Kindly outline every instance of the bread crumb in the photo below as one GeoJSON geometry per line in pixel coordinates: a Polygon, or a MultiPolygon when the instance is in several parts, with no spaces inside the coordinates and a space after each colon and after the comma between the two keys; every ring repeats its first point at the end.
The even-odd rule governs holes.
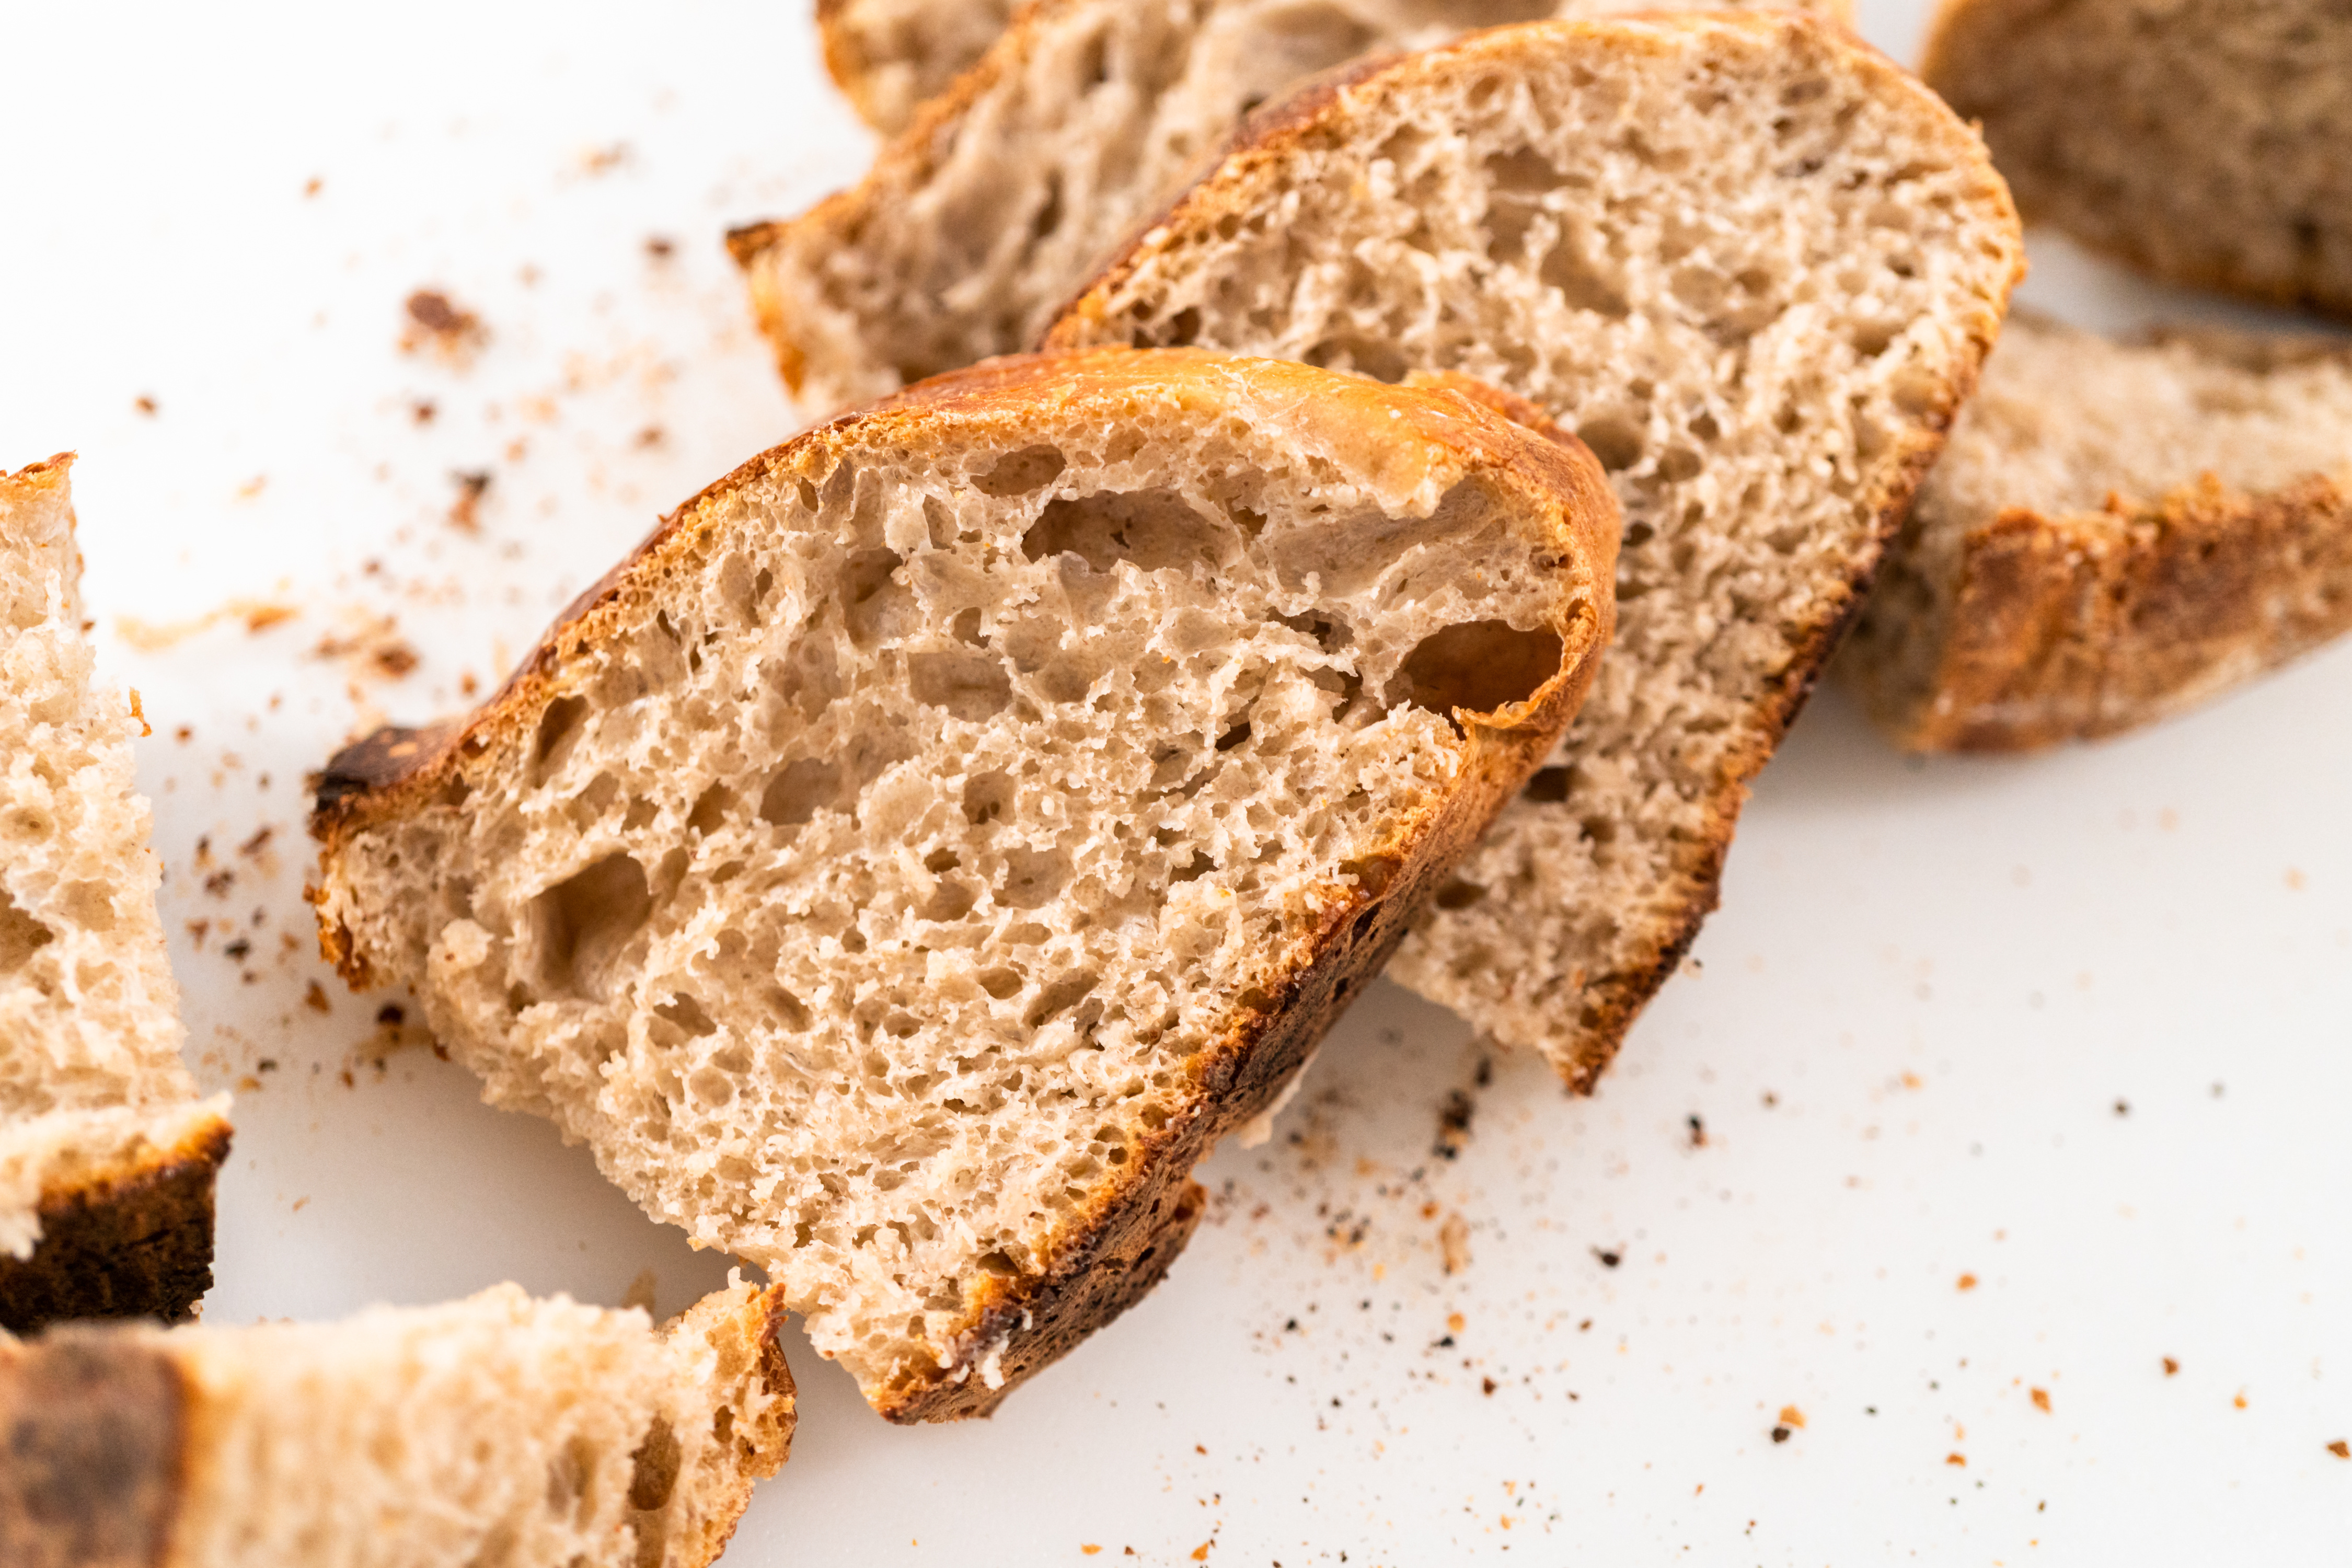
{"type": "Polygon", "coordinates": [[[1799,1408],[1790,1404],[1782,1407],[1779,1414],[1778,1420],[1780,1424],[1794,1429],[1803,1429],[1806,1426],[1806,1421],[1799,1408]]]}
{"type": "Polygon", "coordinates": [[[458,493],[446,516],[448,524],[467,534],[479,532],[478,510],[480,500],[491,485],[493,475],[485,471],[453,471],[451,477],[457,487],[458,493]]]}
{"type": "Polygon", "coordinates": [[[142,415],[152,416],[158,412],[158,404],[152,395],[142,395],[134,400],[134,408],[142,415]]]}
{"type": "Polygon", "coordinates": [[[477,315],[455,303],[446,292],[436,289],[420,289],[412,293],[404,305],[407,321],[398,342],[403,352],[415,353],[428,348],[446,361],[462,365],[488,335],[477,315]]]}
{"type": "Polygon", "coordinates": [[[2032,1402],[2037,1409],[2044,1413],[2049,1413],[2052,1407],[2048,1391],[2039,1387],[2029,1389],[2029,1394],[2032,1402]]]}
{"type": "Polygon", "coordinates": [[[2326,1444],[2326,1450],[2340,1459],[2352,1459],[2352,1445],[2344,1439],[2337,1439],[2326,1444]]]}
{"type": "Polygon", "coordinates": [[[1962,1272],[1957,1281],[1957,1289],[1961,1291],[1969,1291],[1976,1288],[1979,1282],[1978,1279],[1972,1272],[1962,1272]]]}
{"type": "Polygon", "coordinates": [[[2180,1363],[2174,1357],[2168,1355],[2161,1358],[2164,1373],[2167,1377],[2178,1374],[2180,1363]]]}
{"type": "Polygon", "coordinates": [[[1449,1275],[1456,1274],[1468,1267],[1471,1258],[1468,1241],[1469,1228],[1459,1213],[1448,1215],[1439,1227],[1438,1237],[1442,1252],[1444,1271],[1449,1275]]]}
{"type": "Polygon", "coordinates": [[[2233,1407],[2242,1410],[2248,1408],[2248,1402],[2245,1393],[2242,1390],[2233,1397],[2233,1407]]]}
{"type": "Polygon", "coordinates": [[[313,1011],[323,1015],[331,1012],[331,1005],[324,990],[316,979],[308,982],[303,999],[304,1005],[313,1011]]]}
{"type": "Polygon", "coordinates": [[[1950,1467],[1966,1468],[1967,1460],[1963,1455],[1956,1451],[1948,1454],[1944,1463],[1950,1467]]]}

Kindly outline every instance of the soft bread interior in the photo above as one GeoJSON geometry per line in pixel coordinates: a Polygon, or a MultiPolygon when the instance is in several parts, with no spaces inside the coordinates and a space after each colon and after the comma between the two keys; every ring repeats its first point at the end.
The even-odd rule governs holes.
{"type": "Polygon", "coordinates": [[[1463,710],[1505,709],[1562,679],[1565,634],[1591,644],[1606,561],[1570,584],[1559,536],[1495,475],[1383,418],[1323,417],[1318,400],[1201,397],[1142,386],[1122,401],[1041,399],[1008,421],[854,419],[718,488],[698,505],[691,544],[626,596],[442,799],[357,836],[339,853],[322,910],[379,969],[423,982],[429,1020],[506,1104],[549,1114],[650,1211],[770,1269],[825,1352],[877,1391],[915,1371],[972,1373],[963,1336],[975,1306],[1007,1280],[1036,1276],[1163,1128],[1202,1114],[1189,1061],[1268,1008],[1333,919],[1464,781],[1463,710]]]}
{"type": "Polygon", "coordinates": [[[1539,1047],[1587,1085],[1704,913],[1739,803],[1878,559],[1881,537],[1973,376],[2020,266],[2015,219],[1973,136],[1916,82],[1831,29],[1798,21],[1728,17],[1506,28],[1399,64],[1339,96],[1213,173],[1063,319],[1055,342],[1192,342],[1397,379],[1414,368],[1456,368],[1526,395],[1581,437],[1609,469],[1624,510],[1617,635],[1595,689],[1558,752],[1445,889],[1391,973],[1507,1043],[1539,1047]]]}

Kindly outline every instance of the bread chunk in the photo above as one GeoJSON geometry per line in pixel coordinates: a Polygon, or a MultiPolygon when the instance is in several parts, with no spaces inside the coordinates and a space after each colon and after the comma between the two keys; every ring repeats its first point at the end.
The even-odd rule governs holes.
{"type": "Polygon", "coordinates": [[[982,56],[1005,27],[1016,9],[1015,0],[817,0],[816,14],[827,69],[867,124],[888,135],[903,130],[923,102],[943,90],[982,56]]]}
{"type": "Polygon", "coordinates": [[[1739,806],[1828,655],[1990,345],[2022,262],[2016,216],[1976,137],[1917,82],[1839,30],[1809,19],[1758,13],[1504,28],[1320,85],[1260,117],[1230,157],[1192,188],[1069,310],[1052,342],[1183,342],[1294,358],[1389,380],[1418,367],[1452,367],[1522,394],[1583,437],[1609,469],[1624,509],[1617,637],[1594,692],[1559,751],[1438,897],[1391,973],[1507,1044],[1543,1050],[1576,1087],[1588,1088],[1710,911],[1739,806]]]}
{"type": "Polygon", "coordinates": [[[1156,1282],[1198,1218],[1187,1173],[1219,1135],[1265,1108],[1435,884],[1553,743],[1589,682],[1608,630],[1615,505],[1590,454],[1529,432],[1449,389],[1398,390],[1290,364],[1106,350],[981,365],[802,435],[704,492],[566,616],[505,691],[466,723],[378,735],[333,760],[320,784],[322,936],[347,977],[415,984],[435,1033],[486,1079],[491,1101],[550,1116],[649,1213],[765,1268],[878,1410],[902,1421],[975,1415],[1156,1282]]]}
{"type": "MultiPolygon", "coordinates": [[[[792,220],[740,229],[729,239],[786,381],[809,406],[827,411],[992,355],[1027,350],[1111,252],[1232,137],[1245,113],[1317,73],[1374,52],[1440,42],[1466,28],[1559,15],[1588,16],[1633,8],[1632,0],[1041,0],[975,67],[880,154],[864,180],[792,220]]],[[[1846,0],[1815,0],[1816,8],[1844,16],[1846,0]]]]}
{"type": "Polygon", "coordinates": [[[2052,223],[2083,243],[2162,278],[2352,317],[2352,6],[2327,0],[1946,0],[1930,34],[1923,74],[1960,114],[1978,120],[2029,221],[2052,223]]]}
{"type": "Polygon", "coordinates": [[[130,713],[118,695],[97,689],[82,626],[68,455],[0,475],[0,1327],[25,1332],[56,1318],[102,1315],[187,1316],[210,1285],[215,1173],[227,1149],[226,1097],[201,1101],[179,1053],[184,1035],[155,900],[161,868],[151,847],[148,804],[134,792],[130,713]]]}
{"type": "Polygon", "coordinates": [[[756,1481],[784,1463],[794,1424],[794,1388],[774,1335],[783,1311],[772,1294],[734,1285],[656,1331],[642,1310],[603,1310],[502,1285],[456,1304],[375,1309],[333,1324],[263,1323],[243,1328],[67,1325],[28,1342],[0,1336],[0,1560],[16,1568],[415,1568],[421,1564],[563,1564],[572,1568],[702,1568],[723,1551],[756,1481]]]}
{"type": "Polygon", "coordinates": [[[2199,704],[2352,629],[2352,344],[2312,338],[2176,331],[2126,344],[2021,314],[2010,323],[1839,663],[1892,738],[1909,750],[2014,751],[2117,733],[2199,704]]]}

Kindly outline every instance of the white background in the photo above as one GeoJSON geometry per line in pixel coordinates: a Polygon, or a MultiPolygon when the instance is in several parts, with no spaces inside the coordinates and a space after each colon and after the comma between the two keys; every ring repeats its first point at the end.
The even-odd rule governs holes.
{"type": "MultiPolygon", "coordinates": [[[[2352,647],[2152,733],[2027,761],[1902,761],[1825,693],[1762,780],[1697,957],[1644,1017],[1596,1100],[1571,1102],[1536,1062],[1498,1058],[1483,1089],[1466,1026],[1382,984],[1344,1021],[1270,1147],[1212,1161],[1213,1217],[1160,1291],[979,1425],[891,1429],[794,1335],[803,1416],[793,1463],[754,1502],[730,1560],[738,1564],[1123,1563],[2339,1563],[2352,1552],[2352,1468],[2324,1447],[2352,1433],[2352,647]],[[1433,1157],[1440,1106],[1459,1089],[1477,1106],[1458,1161],[1433,1157]],[[1448,1277],[1435,1236],[1458,1213],[1472,1261],[1448,1277]]],[[[143,692],[167,919],[201,1077],[240,1089],[236,1151],[221,1183],[216,1323],[446,1298],[503,1279],[615,1303],[645,1272],[665,1313],[722,1279],[725,1266],[642,1219],[543,1123],[480,1108],[471,1080],[323,972],[302,903],[301,775],[363,723],[433,717],[498,678],[561,605],[682,497],[794,428],[718,241],[725,225],[788,213],[858,174],[872,146],[817,69],[804,0],[744,5],[10,7],[0,113],[0,465],[70,448],[104,669],[143,692]],[[400,348],[404,300],[431,285],[478,314],[488,336],[466,364],[400,348]],[[491,474],[472,534],[448,521],[458,471],[491,474]],[[393,679],[372,652],[396,641],[422,662],[393,679]],[[264,603],[297,613],[257,632],[241,617],[264,603]]],[[[2135,285],[2037,234],[2030,300],[2102,326],[2220,308],[2135,285]]],[[[1910,59],[1924,7],[1864,5],[1871,37],[1910,59]]]]}

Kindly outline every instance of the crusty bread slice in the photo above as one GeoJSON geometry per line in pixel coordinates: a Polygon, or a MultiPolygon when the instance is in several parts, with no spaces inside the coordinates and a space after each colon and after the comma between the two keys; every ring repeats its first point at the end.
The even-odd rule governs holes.
{"type": "Polygon", "coordinates": [[[2202,702],[2352,628],[2352,342],[2181,331],[2127,345],[2021,314],[2011,323],[1845,649],[1839,666],[1890,734],[1906,749],[2013,751],[2116,733],[2202,702]]]}
{"type": "Polygon", "coordinates": [[[1590,453],[1538,437],[1453,391],[1391,389],[1292,364],[1114,351],[990,363],[802,435],[703,493],[568,615],[508,689],[465,724],[376,735],[329,764],[313,825],[326,847],[318,902],[326,948],[348,977],[417,985],[433,1031],[486,1079],[490,1100],[550,1115],[649,1212],[772,1271],[822,1352],[845,1363],[877,1408],[901,1421],[978,1414],[1158,1280],[1199,1215],[1188,1172],[1216,1138],[1266,1106],[1433,888],[1553,742],[1589,682],[1609,625],[1615,506],[1590,453]]]}
{"type": "Polygon", "coordinates": [[[905,128],[921,103],[938,94],[981,58],[1003,30],[1016,10],[1016,0],[817,0],[816,14],[826,67],[863,119],[875,129],[892,135],[905,128]]]}
{"type": "Polygon", "coordinates": [[[1053,342],[1194,342],[1394,376],[1412,367],[1452,366],[1525,395],[1583,437],[1611,470],[1626,515],[1617,638],[1593,695],[1560,750],[1439,897],[1391,973],[1507,1044],[1541,1048],[1576,1086],[1588,1088],[1709,911],[1739,806],[1837,637],[1995,335],[2022,255],[2014,213],[1976,137],[1918,83],[1837,28],[1798,16],[1730,14],[1501,29],[1318,87],[1262,116],[1233,155],[1184,195],[1056,325],[1053,342]]]}
{"type": "Polygon", "coordinates": [[[707,1299],[657,1332],[644,1313],[530,1298],[509,1284],[442,1307],[372,1310],[335,1324],[266,1323],[239,1328],[65,1324],[27,1343],[0,1334],[0,1558],[13,1568],[431,1568],[503,1564],[591,1568],[702,1568],[723,1551],[756,1481],[784,1463],[794,1423],[794,1386],[774,1335],[783,1311],[774,1296],[738,1285],[707,1299]]]}
{"type": "Polygon", "coordinates": [[[2327,0],[1947,0],[1931,30],[1923,74],[1963,115],[1977,119],[2028,220],[2051,223],[2087,245],[2167,279],[2352,316],[2352,5],[2327,0]]]}
{"type": "MultiPolygon", "coordinates": [[[[879,155],[862,182],[792,220],[740,229],[729,237],[784,377],[807,405],[826,411],[989,356],[1027,349],[1118,245],[1231,137],[1245,112],[1315,73],[1375,51],[1439,42],[1467,27],[1556,15],[1585,16],[1627,9],[1633,0],[1041,0],[975,67],[879,155]]],[[[1846,0],[1813,0],[1818,9],[1843,14],[1846,0]]]]}
{"type": "Polygon", "coordinates": [[[25,1332],[54,1318],[122,1314],[184,1318],[210,1285],[214,1179],[229,1141],[225,1098],[200,1101],[178,1052],[184,1036],[155,901],[161,868],[149,845],[149,809],[133,787],[130,715],[116,694],[97,689],[82,626],[68,455],[0,476],[0,1327],[25,1332]]]}

